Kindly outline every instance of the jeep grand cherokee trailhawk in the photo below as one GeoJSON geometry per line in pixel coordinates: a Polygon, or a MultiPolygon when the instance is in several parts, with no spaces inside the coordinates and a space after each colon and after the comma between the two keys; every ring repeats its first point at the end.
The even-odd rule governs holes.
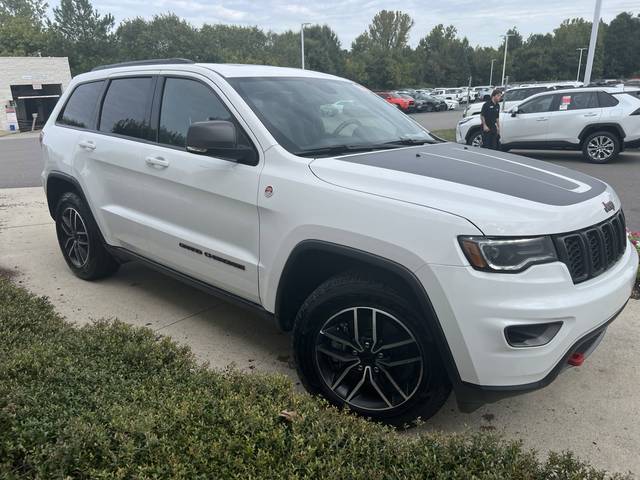
{"type": "Polygon", "coordinates": [[[397,424],[436,413],[453,387],[460,407],[466,411],[496,398],[545,386],[564,368],[582,363],[629,298],[638,263],[636,251],[629,247],[620,200],[607,184],[577,172],[520,156],[480,150],[440,140],[377,95],[350,81],[312,71],[264,66],[199,64],[180,59],[112,65],[75,77],[43,130],[44,186],[62,252],[70,269],[81,279],[92,280],[114,274],[121,262],[136,260],[275,319],[281,328],[291,332],[298,373],[308,390],[366,416],[397,424]],[[332,115],[322,114],[338,101],[343,106],[332,115]]]}

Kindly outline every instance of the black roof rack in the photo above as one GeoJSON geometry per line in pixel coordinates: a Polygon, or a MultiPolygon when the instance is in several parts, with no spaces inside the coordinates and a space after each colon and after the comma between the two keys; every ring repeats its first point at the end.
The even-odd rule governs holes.
{"type": "Polygon", "coordinates": [[[191,64],[196,63],[190,59],[180,58],[169,58],[167,59],[159,59],[141,60],[124,62],[105,65],[98,66],[94,67],[91,71],[95,71],[107,69],[112,68],[134,66],[138,66],[168,64],[191,64]]]}

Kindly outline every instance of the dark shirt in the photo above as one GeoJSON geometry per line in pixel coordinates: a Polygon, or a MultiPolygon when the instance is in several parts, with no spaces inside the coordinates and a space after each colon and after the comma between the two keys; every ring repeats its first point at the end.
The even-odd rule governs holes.
{"type": "Polygon", "coordinates": [[[481,114],[484,119],[485,123],[490,129],[493,133],[497,131],[496,127],[496,123],[499,117],[500,109],[500,104],[494,104],[490,98],[482,107],[481,114]]]}

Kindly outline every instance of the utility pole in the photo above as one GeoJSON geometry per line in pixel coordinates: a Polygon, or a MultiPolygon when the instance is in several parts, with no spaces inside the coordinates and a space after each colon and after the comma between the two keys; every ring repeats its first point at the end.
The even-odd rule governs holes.
{"type": "Polygon", "coordinates": [[[596,46],[601,13],[602,0],[596,0],[595,8],[589,47],[586,69],[585,71],[584,84],[587,85],[591,82],[591,78],[596,46]]]}
{"type": "Polygon", "coordinates": [[[489,85],[492,86],[493,86],[492,80],[493,76],[493,72],[494,64],[496,61],[496,59],[492,59],[491,62],[490,78],[489,85]]]}
{"type": "Polygon", "coordinates": [[[584,50],[588,50],[588,48],[577,48],[576,50],[580,52],[579,58],[579,62],[577,74],[576,81],[579,81],[579,79],[581,68],[581,64],[583,53],[584,50]]]}
{"type": "Polygon", "coordinates": [[[502,77],[502,81],[501,85],[504,86],[505,77],[506,69],[506,63],[508,47],[508,41],[510,36],[514,36],[514,34],[512,34],[506,33],[505,35],[501,35],[505,40],[504,56],[503,65],[502,77]]]}
{"type": "Polygon", "coordinates": [[[301,26],[300,34],[301,40],[301,68],[305,70],[305,62],[304,43],[304,27],[308,25],[312,25],[309,23],[302,23],[301,26]]]}

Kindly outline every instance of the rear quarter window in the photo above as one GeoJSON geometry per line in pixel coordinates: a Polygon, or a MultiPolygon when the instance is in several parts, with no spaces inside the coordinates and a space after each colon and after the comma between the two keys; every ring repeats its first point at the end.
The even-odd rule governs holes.
{"type": "Polygon", "coordinates": [[[90,129],[95,129],[95,119],[98,102],[104,86],[105,81],[97,81],[79,85],[74,89],[58,117],[56,123],[62,125],[79,128],[90,129]]]}
{"type": "Polygon", "coordinates": [[[598,94],[598,100],[601,108],[612,107],[618,105],[619,101],[611,95],[605,92],[599,91],[598,94]]]}

